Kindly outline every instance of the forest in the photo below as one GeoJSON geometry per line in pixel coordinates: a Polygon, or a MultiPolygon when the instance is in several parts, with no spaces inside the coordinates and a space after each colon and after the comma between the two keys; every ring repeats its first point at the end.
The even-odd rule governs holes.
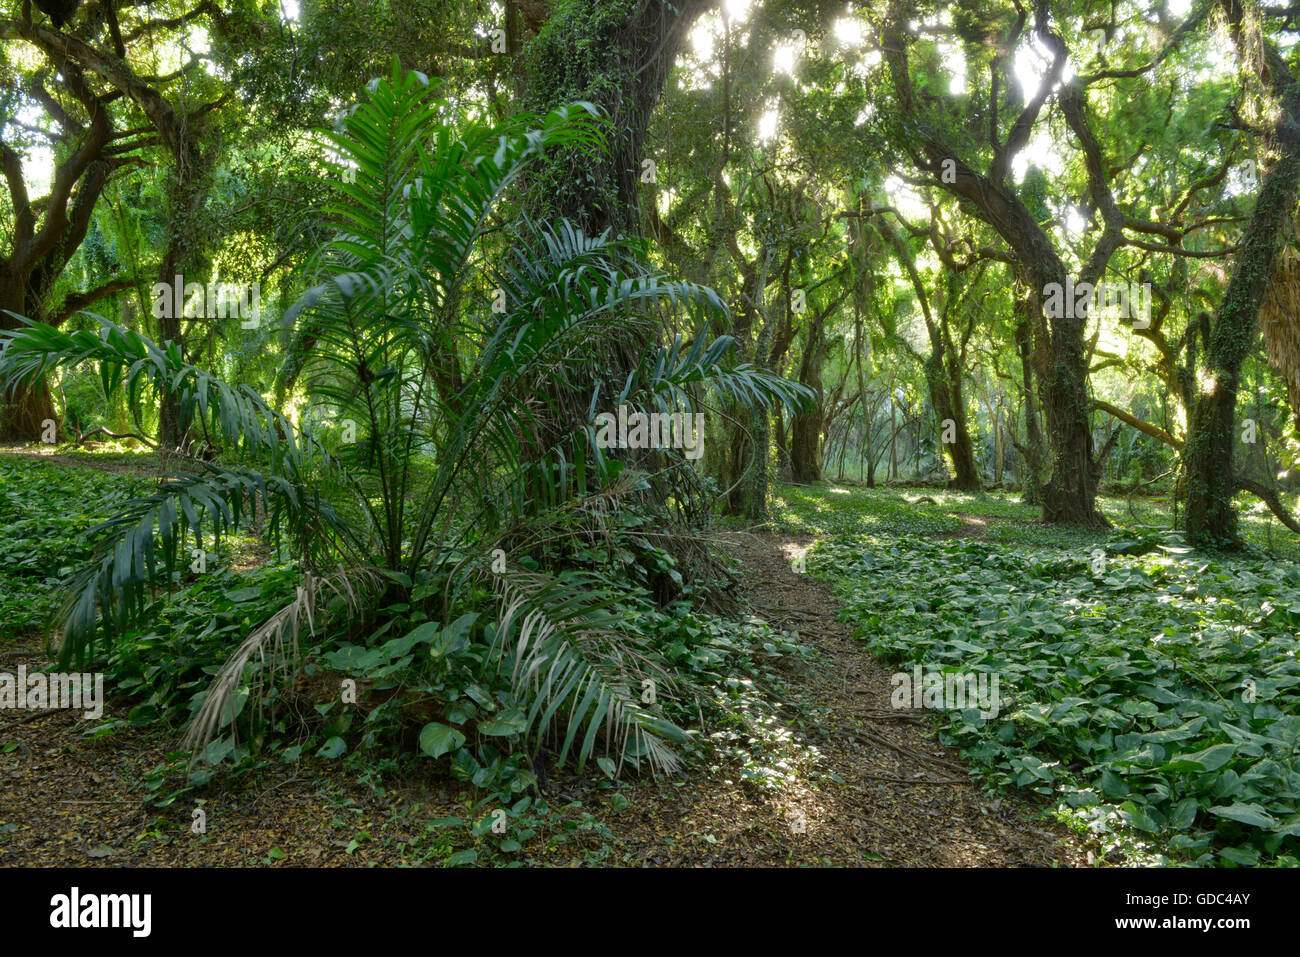
{"type": "Polygon", "coordinates": [[[1293,868],[1300,865],[1300,321],[1300,68],[1300,4],[1242,0],[0,0],[0,865],[7,867],[414,867],[1293,868]]]}

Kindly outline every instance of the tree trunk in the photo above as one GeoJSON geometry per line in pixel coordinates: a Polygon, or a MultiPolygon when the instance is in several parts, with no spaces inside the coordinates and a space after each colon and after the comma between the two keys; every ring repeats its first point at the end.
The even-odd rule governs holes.
{"type": "MultiPolygon", "coordinates": [[[[1201,388],[1196,397],[1184,454],[1186,485],[1185,527],[1189,540],[1200,544],[1237,540],[1236,514],[1231,504],[1239,483],[1234,472],[1235,410],[1241,367],[1255,340],[1259,309],[1282,239],[1282,227],[1294,211],[1300,179],[1300,86],[1292,77],[1283,59],[1265,42],[1261,65],[1280,101],[1281,110],[1273,138],[1282,155],[1262,181],[1254,209],[1226,291],[1208,338],[1201,388]]],[[[1224,6],[1239,50],[1245,56],[1250,48],[1242,38],[1242,7],[1233,0],[1225,0],[1224,6]]]]}
{"type": "Polygon", "coordinates": [[[1023,303],[1017,305],[1022,314],[1015,330],[1015,338],[1021,361],[1026,442],[1023,447],[1017,446],[1024,461],[1017,471],[1021,478],[1022,494],[1022,503],[1028,505],[1042,505],[1042,489],[1041,478],[1044,459],[1043,438],[1039,424],[1037,393],[1032,355],[1033,349],[1033,332],[1027,312],[1027,304],[1023,303]]]}
{"type": "Polygon", "coordinates": [[[874,415],[874,408],[868,411],[864,403],[865,440],[864,447],[866,459],[866,481],[869,488],[876,488],[876,479],[875,475],[877,464],[876,457],[873,450],[872,430],[874,415]]]}
{"type": "MultiPolygon", "coordinates": [[[[1084,330],[1086,319],[1072,309],[1062,309],[1065,315],[1046,317],[1047,343],[1050,359],[1043,381],[1043,408],[1051,456],[1051,478],[1042,489],[1043,519],[1049,523],[1104,528],[1108,523],[1095,508],[1098,475],[1092,447],[1084,330]]],[[[1030,308],[1042,314],[1042,292],[1050,283],[1065,288],[1066,274],[1064,265],[1050,248],[1037,250],[1041,258],[1027,264],[1035,285],[1031,292],[1030,308]]]]}
{"type": "MultiPolygon", "coordinates": [[[[1186,482],[1185,528],[1191,541],[1205,543],[1237,540],[1236,514],[1231,504],[1238,485],[1234,471],[1234,452],[1236,443],[1235,408],[1242,364],[1256,338],[1258,309],[1282,237],[1281,226],[1295,204],[1300,177],[1300,141],[1293,139],[1285,145],[1282,158],[1264,179],[1243,247],[1209,337],[1202,388],[1196,397],[1184,455],[1186,482]]],[[[1298,105],[1291,103],[1288,112],[1298,105]]]]}
{"type": "Polygon", "coordinates": [[[786,420],[783,408],[775,408],[772,415],[774,434],[774,444],[776,455],[776,468],[778,476],[783,480],[789,480],[793,478],[792,463],[793,452],[791,445],[793,441],[791,437],[787,435],[786,420]]]}
{"type": "MultiPolygon", "coordinates": [[[[35,383],[19,387],[5,397],[5,402],[0,407],[0,443],[22,443],[40,440],[49,420],[57,423],[51,392],[45,379],[38,379],[35,383]]],[[[63,431],[56,426],[56,440],[63,431]]]]}
{"type": "MultiPolygon", "coordinates": [[[[750,521],[761,522],[768,518],[768,497],[770,482],[768,468],[768,455],[770,444],[769,413],[761,407],[743,416],[749,426],[742,457],[737,464],[745,470],[739,481],[733,501],[735,512],[750,521]]],[[[759,364],[768,351],[773,331],[773,324],[769,317],[762,317],[762,323],[755,349],[755,365],[759,364]]]]}
{"type": "Polygon", "coordinates": [[[577,101],[590,102],[608,114],[608,152],[597,159],[579,150],[555,151],[543,173],[533,181],[532,213],[539,219],[567,218],[594,236],[609,228],[618,236],[640,234],[640,187],[651,169],[643,165],[644,147],[650,117],[675,58],[693,22],[721,0],[680,0],[674,7],[656,0],[570,0],[552,5],[552,13],[525,52],[522,75],[525,108],[543,112],[577,101]]]}
{"type": "MultiPolygon", "coordinates": [[[[33,382],[17,386],[0,397],[0,442],[33,442],[41,440],[48,420],[57,420],[51,389],[42,376],[33,382]]],[[[11,330],[19,328],[21,324],[7,312],[38,321],[49,321],[52,317],[47,314],[37,297],[33,298],[25,288],[22,279],[11,275],[0,281],[0,329],[11,330]]],[[[61,436],[64,430],[58,424],[57,435],[61,436]]]]}
{"type": "MultiPolygon", "coordinates": [[[[606,148],[596,156],[579,149],[551,150],[543,167],[526,178],[524,207],[533,220],[548,224],[564,218],[592,237],[608,232],[617,237],[636,238],[642,231],[640,198],[643,183],[654,183],[657,157],[643,155],[650,118],[676,55],[692,23],[721,0],[688,0],[671,5],[655,0],[568,0],[550,4],[549,13],[535,3],[537,36],[527,43],[518,61],[523,108],[541,113],[577,102],[590,102],[606,115],[606,148]]],[[[617,395],[642,356],[647,342],[629,329],[602,342],[603,355],[591,366],[590,377],[564,388],[554,397],[556,410],[536,443],[542,449],[574,430],[586,418],[590,393],[599,386],[602,396],[617,395]]],[[[645,498],[659,507],[683,493],[670,476],[653,479],[645,498]]],[[[639,452],[625,453],[629,464],[636,465],[639,452]]]]}
{"type": "Polygon", "coordinates": [[[965,491],[979,491],[981,486],[974,461],[973,447],[964,406],[964,398],[959,374],[950,380],[941,352],[932,352],[924,367],[931,398],[940,424],[941,434],[941,445],[951,461],[955,473],[948,483],[950,489],[965,491]],[[952,431],[953,441],[942,440],[948,431],[952,431]],[[949,421],[953,423],[951,430],[943,423],[949,421]]]}
{"type": "MultiPolygon", "coordinates": [[[[171,202],[171,217],[172,236],[160,267],[159,282],[171,285],[180,274],[183,283],[208,278],[209,267],[201,253],[199,240],[193,224],[198,223],[204,200],[204,190],[188,176],[175,186],[171,202]]],[[[185,456],[188,452],[192,411],[184,409],[173,393],[165,391],[160,397],[158,442],[165,467],[173,455],[185,456]]],[[[158,317],[158,335],[160,344],[174,343],[183,358],[188,358],[183,327],[183,298],[176,309],[164,311],[171,314],[158,317]]]]}
{"type": "Polygon", "coordinates": [[[805,483],[820,482],[823,478],[822,464],[820,458],[820,427],[821,413],[818,407],[810,410],[796,413],[792,426],[791,453],[791,476],[794,482],[805,483]]]}
{"type": "Polygon", "coordinates": [[[1000,488],[1003,484],[1004,468],[1004,446],[1001,411],[1001,407],[994,407],[991,415],[993,434],[995,442],[995,485],[1000,488]]]}
{"type": "MultiPolygon", "coordinates": [[[[0,397],[0,438],[0,442],[11,443],[39,442],[49,420],[57,421],[51,392],[44,377],[34,382],[20,385],[0,397]]],[[[39,304],[26,301],[25,289],[20,277],[6,276],[0,288],[0,329],[9,330],[19,328],[20,324],[9,312],[28,318],[41,319],[43,314],[39,304]]]]}
{"type": "Polygon", "coordinates": [[[890,401],[890,427],[891,431],[890,444],[890,482],[896,482],[898,478],[897,440],[898,430],[896,419],[897,406],[895,397],[891,388],[890,401]]]}
{"type": "Polygon", "coordinates": [[[810,317],[807,341],[799,372],[799,381],[814,391],[815,399],[810,408],[798,410],[793,416],[791,431],[791,475],[794,482],[809,483],[821,481],[823,477],[821,458],[821,435],[823,424],[822,406],[824,399],[821,378],[826,349],[824,334],[824,315],[819,314],[810,317]]]}

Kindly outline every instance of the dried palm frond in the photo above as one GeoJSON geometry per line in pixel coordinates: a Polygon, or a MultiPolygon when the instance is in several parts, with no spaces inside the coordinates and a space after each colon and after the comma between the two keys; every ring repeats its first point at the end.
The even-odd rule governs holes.
{"type": "Polygon", "coordinates": [[[296,675],[300,658],[298,638],[305,622],[309,636],[316,633],[316,617],[323,601],[332,595],[342,598],[350,609],[362,608],[360,593],[377,586],[382,579],[376,572],[367,569],[340,571],[321,578],[308,572],[296,590],[296,597],[250,633],[217,672],[201,706],[193,718],[182,740],[182,745],[198,752],[208,745],[227,721],[234,722],[236,692],[242,681],[246,667],[257,655],[260,663],[257,700],[261,701],[267,675],[289,682],[296,675]]]}

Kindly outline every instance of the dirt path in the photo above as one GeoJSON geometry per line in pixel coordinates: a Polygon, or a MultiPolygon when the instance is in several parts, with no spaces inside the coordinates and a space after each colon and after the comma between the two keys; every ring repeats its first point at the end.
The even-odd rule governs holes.
{"type": "Polygon", "coordinates": [[[955,516],[961,520],[962,525],[954,531],[937,533],[934,537],[942,539],[974,538],[981,539],[986,537],[992,524],[1009,521],[1007,520],[997,520],[965,514],[955,516]]]}
{"type": "Polygon", "coordinates": [[[1070,832],[1017,801],[988,795],[969,778],[956,754],[941,746],[923,717],[890,708],[890,670],[870,656],[836,618],[837,608],[827,587],[793,571],[792,562],[814,539],[807,535],[735,534],[726,537],[725,550],[741,562],[740,574],[751,606],[770,621],[794,631],[820,653],[799,688],[800,700],[787,703],[786,713],[825,714],[820,727],[808,736],[844,785],[792,790],[785,801],[805,811],[809,825],[801,843],[792,834],[791,849],[814,850],[836,862],[863,861],[863,855],[881,855],[884,864],[919,866],[1079,865],[1086,856],[1070,832]]]}
{"type": "Polygon", "coordinates": [[[741,866],[799,864],[861,866],[1085,866],[1087,854],[1073,834],[1021,800],[988,794],[977,785],[955,754],[942,746],[924,717],[890,708],[890,670],[873,659],[836,619],[837,606],[826,587],[792,570],[797,555],[815,540],[807,535],[729,533],[718,537],[723,551],[739,561],[738,578],[755,614],[798,635],[818,652],[813,662],[789,678],[794,694],[779,709],[786,726],[821,755],[813,770],[832,773],[838,781],[812,774],[765,791],[737,782],[736,768],[721,767],[708,779],[693,777],[677,784],[636,789],[630,809],[609,822],[627,859],[669,865],[741,866]]]}
{"type": "Polygon", "coordinates": [[[157,478],[160,472],[156,454],[145,458],[138,455],[127,453],[117,455],[93,454],[93,444],[70,454],[51,451],[32,451],[32,447],[27,445],[0,446],[0,454],[73,468],[80,467],[103,472],[149,478],[157,478]]]}

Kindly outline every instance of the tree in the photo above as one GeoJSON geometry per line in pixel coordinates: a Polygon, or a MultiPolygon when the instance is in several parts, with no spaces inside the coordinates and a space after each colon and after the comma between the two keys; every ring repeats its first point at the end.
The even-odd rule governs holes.
{"type": "MultiPolygon", "coordinates": [[[[50,302],[58,280],[84,239],[109,179],[124,168],[145,165],[160,148],[170,163],[173,174],[169,200],[169,236],[158,265],[160,281],[169,285],[182,272],[197,280],[205,265],[200,212],[208,196],[208,176],[216,157],[215,144],[202,145],[213,112],[231,97],[230,90],[191,107],[192,80],[202,65],[196,57],[166,77],[148,74],[154,42],[204,15],[220,36],[228,20],[213,3],[205,2],[179,19],[151,19],[149,13],[133,11],[123,31],[115,2],[102,4],[103,15],[60,32],[32,21],[29,6],[21,20],[0,20],[0,38],[25,42],[39,50],[48,66],[26,73],[25,95],[40,106],[58,132],[48,134],[63,153],[47,200],[30,199],[18,150],[0,141],[0,163],[8,185],[16,230],[9,254],[0,260],[0,310],[57,326],[74,313],[143,282],[146,276],[114,277],[89,290],[75,292],[58,305],[50,302]],[[49,69],[56,70],[74,104],[49,87],[49,69]]],[[[56,418],[47,385],[42,381],[29,383],[0,410],[0,438],[33,440],[39,436],[41,420],[56,418]]],[[[182,444],[187,423],[176,403],[163,398],[161,432],[166,448],[182,444]]],[[[180,314],[161,317],[161,337],[185,349],[180,314]]],[[[0,329],[16,329],[19,320],[0,311],[0,329]]],[[[212,89],[215,80],[198,84],[212,89]]]]}
{"type": "MultiPolygon", "coordinates": [[[[137,153],[146,141],[139,130],[117,131],[111,107],[115,94],[94,90],[81,64],[65,55],[61,35],[35,23],[29,18],[23,21],[0,20],[0,40],[26,40],[40,46],[60,73],[64,86],[75,102],[67,104],[49,91],[47,73],[39,72],[26,77],[26,92],[43,106],[58,128],[54,132],[36,131],[37,139],[51,139],[59,154],[48,197],[31,197],[19,150],[8,142],[0,141],[0,167],[8,187],[14,229],[7,252],[0,256],[0,331],[17,328],[21,316],[58,326],[72,314],[132,285],[129,278],[119,277],[55,303],[49,300],[61,275],[85,237],[98,200],[113,174],[139,161],[137,153]]],[[[56,418],[49,387],[41,380],[27,384],[0,403],[0,441],[34,441],[42,435],[44,421],[56,418]]],[[[8,118],[0,128],[0,136],[23,133],[15,119],[8,118]]],[[[5,97],[13,103],[13,92],[5,97]]]]}
{"type": "MultiPolygon", "coordinates": [[[[1043,402],[1051,460],[1051,476],[1042,491],[1045,521],[1090,526],[1107,524],[1095,507],[1099,467],[1092,448],[1085,341],[1086,309],[1047,309],[1052,290],[1097,288],[1117,250],[1127,244],[1142,244],[1130,233],[1166,234],[1167,228],[1117,201],[1116,180],[1126,167],[1111,161],[1091,119],[1087,95],[1093,85],[1144,76],[1167,58],[1207,16],[1207,2],[1191,12],[1150,60],[1131,70],[1101,70],[1066,80],[1064,70],[1069,51],[1062,33],[1065,18],[1046,0],[1036,0],[1031,9],[1019,8],[1012,22],[995,16],[963,27],[967,60],[989,70],[987,107],[972,115],[950,95],[936,94],[931,60],[914,67],[911,53],[920,41],[904,24],[914,16],[914,4],[894,3],[882,34],[881,49],[889,70],[898,122],[890,128],[923,177],[922,183],[946,189],[997,232],[1016,257],[1030,288],[1032,326],[1040,325],[1047,345],[1048,365],[1042,372],[1043,402]],[[1024,149],[1048,105],[1057,109],[1077,142],[1090,212],[1100,218],[1100,228],[1074,280],[1055,242],[1030,209],[1024,183],[1018,191],[1009,178],[1012,160],[1024,149]],[[1009,67],[1013,50],[1030,36],[1048,59],[1036,91],[1022,103],[1016,97],[1009,67]],[[981,173],[970,150],[987,157],[987,169],[981,173]],[[984,38],[997,36],[989,48],[984,38]],[[1014,119],[1004,122],[1008,108],[1014,119]]],[[[925,44],[925,56],[933,56],[933,46],[925,44]]],[[[931,26],[929,32],[957,32],[931,26]]]]}
{"type": "Polygon", "coordinates": [[[1237,537],[1233,497],[1242,483],[1234,470],[1235,410],[1242,363],[1256,342],[1258,312],[1283,238],[1283,228],[1292,218],[1300,185],[1300,86],[1274,45],[1249,27],[1244,6],[1237,0],[1224,0],[1221,4],[1242,61],[1256,63],[1261,81],[1279,111],[1271,139],[1280,156],[1263,177],[1253,213],[1223,299],[1209,331],[1201,387],[1195,398],[1185,455],[1187,502],[1184,522],[1189,538],[1198,541],[1235,541],[1237,537]]]}

